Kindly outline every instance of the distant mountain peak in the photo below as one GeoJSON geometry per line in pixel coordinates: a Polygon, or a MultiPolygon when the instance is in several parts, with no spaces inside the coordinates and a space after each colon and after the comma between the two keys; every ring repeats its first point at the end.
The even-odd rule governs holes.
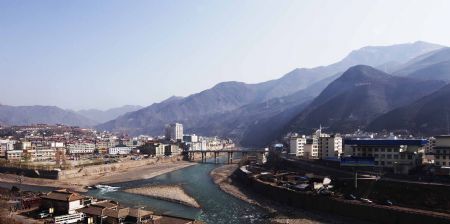
{"type": "Polygon", "coordinates": [[[343,79],[351,81],[357,81],[363,79],[372,79],[377,78],[390,77],[391,75],[367,65],[358,65],[351,67],[346,71],[343,73],[340,79],[343,79]]]}

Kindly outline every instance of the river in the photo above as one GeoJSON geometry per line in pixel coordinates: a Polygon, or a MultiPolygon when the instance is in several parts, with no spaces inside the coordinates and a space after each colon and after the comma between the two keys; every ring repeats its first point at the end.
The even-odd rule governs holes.
{"type": "MultiPolygon", "coordinates": [[[[221,165],[218,164],[205,163],[207,164],[199,164],[168,173],[149,179],[140,180],[111,184],[111,186],[120,187],[117,191],[107,191],[98,189],[88,191],[86,194],[100,198],[115,200],[121,203],[129,206],[146,208],[160,214],[165,214],[198,219],[212,224],[227,223],[266,223],[267,213],[261,208],[238,199],[222,191],[212,180],[209,174],[211,170],[221,165]],[[181,184],[187,193],[196,199],[202,207],[199,209],[190,207],[179,204],[128,193],[120,191],[124,189],[137,187],[155,184],[181,184]]],[[[21,186],[26,190],[33,190],[48,191],[52,188],[44,188],[32,186],[21,186]]],[[[1,183],[0,186],[9,187],[11,184],[1,183]]]]}

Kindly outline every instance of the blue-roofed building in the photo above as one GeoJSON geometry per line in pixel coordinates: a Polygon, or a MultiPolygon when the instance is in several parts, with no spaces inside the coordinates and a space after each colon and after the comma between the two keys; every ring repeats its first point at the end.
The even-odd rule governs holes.
{"type": "Polygon", "coordinates": [[[396,173],[408,174],[410,170],[416,167],[422,163],[422,148],[428,144],[428,140],[422,139],[344,139],[344,154],[347,156],[374,157],[375,166],[379,167],[383,167],[396,173]]]}

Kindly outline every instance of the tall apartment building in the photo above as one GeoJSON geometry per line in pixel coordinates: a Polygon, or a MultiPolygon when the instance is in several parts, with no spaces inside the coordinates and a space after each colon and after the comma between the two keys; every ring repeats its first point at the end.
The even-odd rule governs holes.
{"type": "Polygon", "coordinates": [[[184,135],[183,137],[183,141],[185,142],[189,142],[194,143],[198,142],[198,136],[194,134],[190,135],[184,135]]]}
{"type": "Polygon", "coordinates": [[[434,156],[434,161],[435,165],[440,166],[450,166],[450,135],[443,135],[439,136],[435,136],[435,140],[434,145],[432,149],[432,153],[434,156]]]}
{"type": "Polygon", "coordinates": [[[298,156],[299,157],[303,157],[305,156],[305,152],[306,138],[303,134],[303,136],[300,136],[296,134],[295,134],[290,137],[290,150],[289,154],[292,155],[298,156]]]}
{"type": "Polygon", "coordinates": [[[166,125],[165,130],[165,138],[169,140],[175,140],[175,141],[179,140],[183,140],[183,125],[179,123],[174,123],[166,125]]]}
{"type": "Polygon", "coordinates": [[[316,143],[317,141],[318,149],[318,158],[321,159],[334,159],[339,158],[342,153],[343,145],[342,137],[338,134],[333,135],[327,134],[322,132],[321,128],[314,133],[313,138],[313,145],[315,141],[316,143]]]}
{"type": "Polygon", "coordinates": [[[318,140],[313,138],[307,138],[306,141],[306,143],[304,147],[304,157],[310,159],[317,159],[319,158],[318,153],[318,140]]]}
{"type": "Polygon", "coordinates": [[[324,137],[320,137],[319,140],[319,157],[322,159],[332,159],[339,158],[342,153],[342,138],[340,135],[336,134],[337,135],[332,135],[324,137]]]}

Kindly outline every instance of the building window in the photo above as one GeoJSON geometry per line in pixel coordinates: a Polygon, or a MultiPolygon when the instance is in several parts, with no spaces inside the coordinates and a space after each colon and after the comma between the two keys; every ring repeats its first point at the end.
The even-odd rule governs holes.
{"type": "Polygon", "coordinates": [[[388,154],[387,157],[387,159],[392,159],[392,155],[388,154]]]}

